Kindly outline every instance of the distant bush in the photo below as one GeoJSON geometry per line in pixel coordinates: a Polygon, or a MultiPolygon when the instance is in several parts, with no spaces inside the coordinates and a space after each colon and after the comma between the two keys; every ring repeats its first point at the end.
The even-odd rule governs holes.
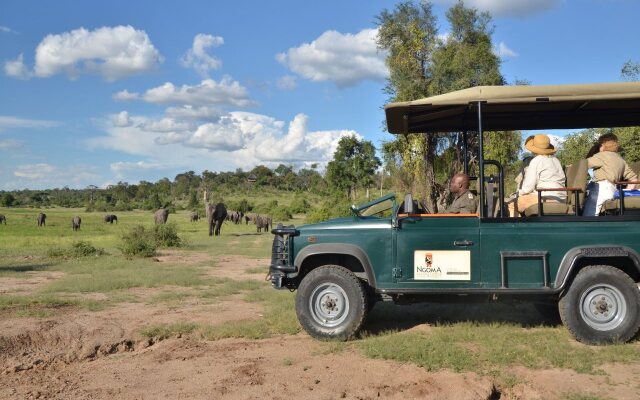
{"type": "Polygon", "coordinates": [[[151,257],[155,255],[157,246],[153,235],[141,225],[135,225],[131,230],[122,236],[122,244],[120,249],[125,256],[130,256],[151,257]]]}
{"type": "Polygon", "coordinates": [[[290,212],[287,207],[283,207],[279,208],[277,207],[273,209],[267,214],[271,217],[273,222],[278,222],[290,220],[292,218],[292,214],[290,212]]]}
{"type": "Polygon", "coordinates": [[[348,216],[351,214],[350,209],[350,203],[345,199],[333,198],[324,202],[322,206],[306,215],[305,223],[313,223],[344,216],[348,216]]]}
{"type": "Polygon", "coordinates": [[[177,233],[177,227],[175,223],[154,225],[153,229],[146,229],[141,225],[136,225],[128,232],[121,237],[123,242],[120,248],[124,255],[129,256],[133,256],[150,257],[155,255],[158,247],[181,247],[184,243],[177,233]]]}
{"type": "Polygon", "coordinates": [[[91,243],[82,241],[72,243],[71,248],[53,247],[49,249],[47,253],[49,257],[56,258],[76,258],[94,256],[100,256],[106,254],[105,250],[101,248],[94,247],[91,243]]]}
{"type": "Polygon", "coordinates": [[[174,222],[162,225],[155,225],[153,231],[153,235],[154,241],[157,247],[181,247],[183,243],[181,239],[177,233],[177,226],[174,222]]]}
{"type": "Polygon", "coordinates": [[[311,206],[304,197],[296,197],[293,201],[289,207],[289,211],[294,214],[305,214],[310,211],[312,207],[311,206]]]}

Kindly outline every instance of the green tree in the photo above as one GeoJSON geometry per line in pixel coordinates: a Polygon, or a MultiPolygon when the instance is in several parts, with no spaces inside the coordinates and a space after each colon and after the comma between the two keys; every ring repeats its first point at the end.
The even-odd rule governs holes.
{"type": "Polygon", "coordinates": [[[380,161],[375,154],[375,148],[371,142],[363,140],[359,140],[354,136],[345,136],[340,139],[332,160],[327,164],[327,182],[334,188],[344,193],[352,199],[356,199],[357,187],[368,189],[372,181],[371,177],[380,165],[380,161]]]}
{"type": "MultiPolygon", "coordinates": [[[[451,33],[444,41],[437,38],[436,18],[432,15],[431,4],[423,1],[418,4],[408,1],[400,4],[392,11],[385,10],[378,16],[379,28],[378,47],[388,53],[386,62],[391,73],[384,91],[391,95],[390,101],[407,101],[479,85],[503,85],[504,80],[500,72],[500,59],[493,54],[491,16],[486,13],[479,13],[475,8],[466,8],[461,0],[446,13],[451,33]]],[[[462,134],[414,134],[396,138],[382,146],[386,169],[403,190],[410,190],[419,197],[425,199],[431,209],[436,209],[435,205],[438,193],[436,175],[449,175],[461,171],[463,155],[460,151],[462,134]]],[[[487,149],[505,159],[517,157],[519,149],[512,145],[520,134],[514,133],[503,139],[498,137],[487,142],[487,149]]],[[[472,149],[477,149],[478,141],[470,143],[472,149]]]]}
{"type": "Polygon", "coordinates": [[[5,207],[11,207],[15,204],[16,200],[16,199],[13,194],[9,193],[5,193],[2,198],[2,205],[5,207]]]}

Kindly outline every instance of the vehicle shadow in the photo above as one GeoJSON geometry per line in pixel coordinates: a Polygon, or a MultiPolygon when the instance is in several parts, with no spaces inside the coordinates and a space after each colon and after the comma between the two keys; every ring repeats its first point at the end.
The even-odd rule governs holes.
{"type": "Polygon", "coordinates": [[[231,236],[241,237],[244,236],[252,236],[263,235],[266,233],[261,233],[255,232],[253,233],[232,233],[231,236]]]}
{"type": "Polygon", "coordinates": [[[380,302],[372,309],[362,329],[363,335],[375,335],[388,331],[405,331],[420,325],[445,325],[463,322],[486,323],[502,322],[520,325],[525,328],[544,326],[559,326],[561,323],[557,309],[549,306],[545,307],[538,307],[534,304],[524,303],[492,303],[470,304],[420,303],[409,305],[396,305],[390,302],[380,302]]]}

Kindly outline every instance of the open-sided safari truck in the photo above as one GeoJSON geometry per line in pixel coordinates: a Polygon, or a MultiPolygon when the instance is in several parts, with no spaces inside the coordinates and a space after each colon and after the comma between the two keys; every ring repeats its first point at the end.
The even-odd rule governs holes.
{"type": "Polygon", "coordinates": [[[573,335],[582,342],[598,344],[629,340],[637,334],[640,324],[640,207],[627,197],[608,205],[608,215],[593,217],[580,215],[587,177],[586,159],[567,168],[567,204],[544,203],[531,207],[522,218],[509,218],[505,208],[503,167],[498,161],[483,159],[483,131],[640,126],[640,83],[578,85],[477,87],[414,101],[389,104],[385,108],[389,133],[393,134],[459,132],[465,136],[478,135],[479,148],[478,163],[479,213],[470,215],[419,214],[410,195],[400,204],[391,194],[352,209],[353,216],[297,227],[279,227],[275,229],[270,273],[273,288],[297,290],[296,310],[300,323],[309,334],[318,338],[347,339],[359,331],[375,301],[392,300],[398,302],[463,300],[468,302],[513,299],[557,305],[563,322],[573,335]],[[485,177],[488,164],[500,171],[497,185],[485,177]]]}

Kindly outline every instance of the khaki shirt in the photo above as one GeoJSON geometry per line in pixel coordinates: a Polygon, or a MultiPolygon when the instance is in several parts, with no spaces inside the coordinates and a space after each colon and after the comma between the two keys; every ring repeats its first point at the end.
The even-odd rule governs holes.
{"type": "Polygon", "coordinates": [[[609,151],[602,151],[587,159],[589,168],[593,168],[594,172],[595,182],[605,180],[614,183],[621,180],[632,181],[637,181],[638,177],[635,172],[631,169],[622,157],[618,153],[609,151]]]}
{"type": "Polygon", "coordinates": [[[456,197],[449,207],[446,208],[445,213],[458,214],[471,214],[476,213],[477,207],[477,202],[475,196],[471,192],[467,190],[456,197]]]}

